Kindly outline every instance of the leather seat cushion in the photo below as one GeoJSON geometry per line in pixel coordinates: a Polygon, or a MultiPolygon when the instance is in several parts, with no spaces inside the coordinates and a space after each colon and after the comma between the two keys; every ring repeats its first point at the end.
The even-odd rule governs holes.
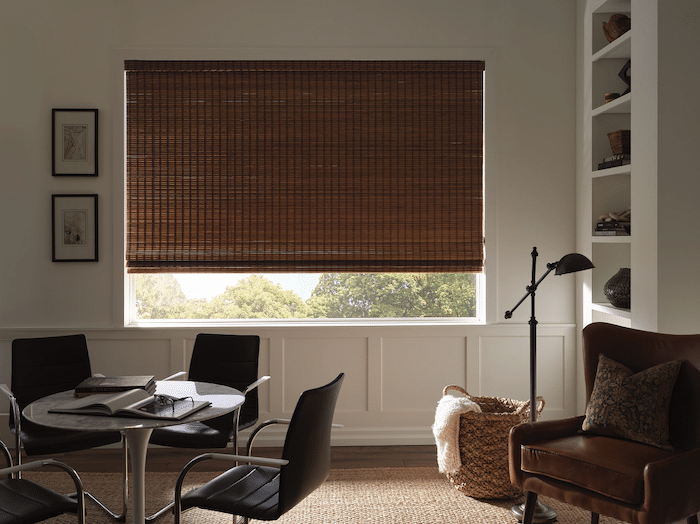
{"type": "Polygon", "coordinates": [[[27,456],[65,453],[87,449],[120,442],[122,437],[120,432],[76,431],[63,430],[44,427],[23,420],[20,437],[27,456]]]}
{"type": "Polygon", "coordinates": [[[77,513],[78,505],[75,499],[59,494],[25,479],[2,479],[0,483],[0,523],[32,523],[60,515],[66,512],[77,513]]]}
{"type": "Polygon", "coordinates": [[[236,515],[244,515],[250,518],[260,520],[274,520],[280,517],[279,502],[280,470],[276,468],[250,465],[244,465],[228,470],[206,484],[190,491],[182,496],[182,507],[183,511],[192,507],[197,507],[214,511],[221,511],[236,515]]]}
{"type": "Polygon", "coordinates": [[[673,452],[643,444],[615,438],[593,435],[576,435],[573,436],[525,444],[521,448],[521,469],[527,473],[545,476],[564,481],[614,499],[636,505],[642,503],[644,495],[644,486],[643,473],[647,463],[672,456],[673,452]]]}
{"type": "Polygon", "coordinates": [[[155,429],[152,434],[149,442],[158,445],[182,448],[200,449],[217,448],[226,448],[230,440],[231,433],[229,428],[229,430],[222,431],[203,422],[191,422],[168,427],[155,429]]]}

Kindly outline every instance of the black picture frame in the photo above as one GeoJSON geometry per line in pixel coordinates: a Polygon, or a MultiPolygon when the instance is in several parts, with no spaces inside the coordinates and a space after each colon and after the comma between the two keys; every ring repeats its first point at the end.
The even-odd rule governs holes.
{"type": "Polygon", "coordinates": [[[53,194],[52,199],[52,262],[98,262],[98,194],[53,194]]]}
{"type": "Polygon", "coordinates": [[[98,109],[52,109],[52,176],[98,176],[98,109]]]}

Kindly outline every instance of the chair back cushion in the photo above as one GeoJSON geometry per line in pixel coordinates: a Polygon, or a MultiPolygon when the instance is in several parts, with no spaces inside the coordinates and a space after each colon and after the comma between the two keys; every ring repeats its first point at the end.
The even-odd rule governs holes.
{"type": "Polygon", "coordinates": [[[86,338],[83,334],[74,335],[24,339],[15,339],[12,344],[12,357],[11,388],[21,409],[38,399],[55,393],[75,388],[80,382],[91,375],[91,369],[86,338]]]}
{"type": "MultiPolygon", "coordinates": [[[[255,335],[240,335],[199,333],[196,338],[190,363],[188,375],[188,380],[207,382],[229,386],[242,391],[253,382],[258,379],[258,369],[260,337],[255,335]]],[[[244,428],[254,424],[258,419],[259,402],[258,397],[258,387],[248,393],[240,412],[239,427],[244,428]]],[[[212,426],[217,428],[223,424],[227,424],[231,428],[231,416],[226,416],[209,422],[212,426]]]]}
{"type": "Polygon", "coordinates": [[[293,507],[322,484],[327,478],[330,472],[330,437],[333,418],[337,399],[344,377],[342,372],[329,384],[302,393],[296,406],[286,435],[282,458],[289,460],[289,464],[281,467],[280,478],[279,510],[282,515],[293,507]]]}
{"type": "Polygon", "coordinates": [[[583,346],[584,374],[586,389],[586,408],[589,403],[594,386],[599,357],[601,353],[637,373],[663,363],[675,360],[683,360],[673,391],[669,411],[669,424],[670,442],[675,450],[686,450],[700,447],[700,335],[672,335],[638,330],[605,323],[592,323],[583,329],[583,346]]]}

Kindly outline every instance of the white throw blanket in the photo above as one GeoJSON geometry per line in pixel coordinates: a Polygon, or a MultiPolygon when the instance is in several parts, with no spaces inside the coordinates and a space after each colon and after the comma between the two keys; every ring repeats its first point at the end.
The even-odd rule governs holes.
{"type": "Polygon", "coordinates": [[[465,397],[457,397],[447,394],[439,400],[436,411],[435,422],[432,428],[437,446],[437,459],[440,472],[444,474],[457,472],[461,465],[459,446],[460,415],[469,411],[481,412],[480,405],[465,397]]]}

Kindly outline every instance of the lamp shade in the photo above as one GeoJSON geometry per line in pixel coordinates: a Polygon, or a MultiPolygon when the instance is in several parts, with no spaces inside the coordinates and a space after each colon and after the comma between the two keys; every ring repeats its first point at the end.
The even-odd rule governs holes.
{"type": "Polygon", "coordinates": [[[561,258],[557,263],[555,274],[560,275],[576,272],[593,268],[595,267],[591,261],[584,255],[577,253],[570,253],[561,258]]]}

